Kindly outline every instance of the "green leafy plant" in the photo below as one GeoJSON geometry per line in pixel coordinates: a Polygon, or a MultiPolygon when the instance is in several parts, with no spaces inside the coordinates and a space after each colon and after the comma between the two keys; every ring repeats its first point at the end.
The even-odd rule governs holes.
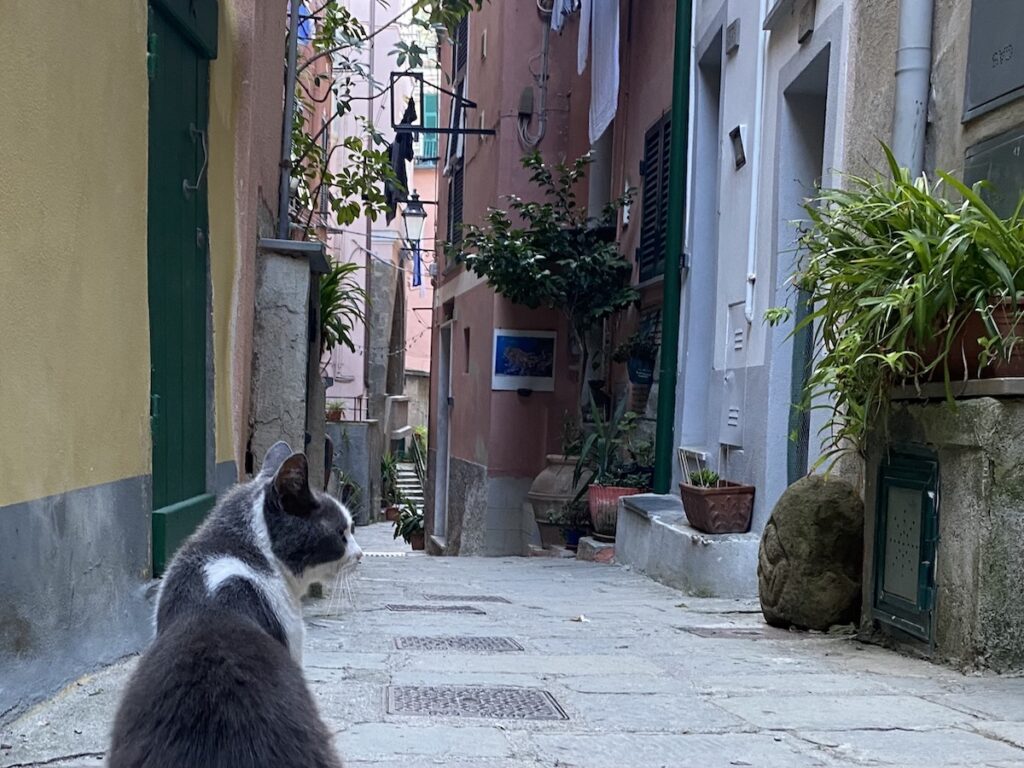
{"type": "Polygon", "coordinates": [[[801,407],[823,407],[830,413],[822,432],[822,455],[816,466],[851,450],[861,451],[869,428],[884,418],[894,384],[942,375],[951,401],[949,361],[954,342],[970,317],[980,315],[987,333],[981,342],[987,353],[984,363],[1008,353],[1016,339],[1002,336],[992,315],[1003,301],[1009,301],[1019,320],[1017,301],[1024,290],[1024,228],[1020,205],[1009,219],[1000,218],[981,198],[979,185],[971,189],[947,173],[938,173],[938,182],[925,177],[912,179],[885,147],[890,175],[873,179],[847,177],[847,189],[824,189],[805,206],[808,218],[800,228],[801,262],[793,279],[796,296],[795,306],[773,308],[764,314],[770,324],[782,323],[797,315],[793,334],[811,332],[814,361],[801,407]]]}
{"type": "MultiPolygon", "coordinates": [[[[293,217],[309,239],[315,235],[314,216],[324,205],[340,226],[347,226],[363,215],[373,219],[386,210],[385,182],[397,183],[386,139],[366,118],[356,117],[360,135],[350,135],[334,147],[326,148],[323,139],[334,121],[352,114],[367,88],[384,101],[390,88],[374,79],[367,64],[367,51],[370,40],[389,28],[400,26],[423,34],[418,36],[405,35],[390,52],[400,73],[412,73],[425,67],[428,50],[419,37],[432,37],[436,28],[443,27],[452,31],[469,12],[480,9],[486,0],[415,0],[370,32],[343,0],[317,0],[315,10],[301,19],[315,18],[313,39],[304,47],[298,62],[296,98],[306,109],[295,109],[291,134],[292,142],[291,175],[295,188],[293,217]],[[334,110],[316,133],[309,128],[307,116],[315,111],[316,106],[333,101],[334,110]],[[331,164],[333,153],[340,152],[344,161],[331,164]]],[[[369,0],[385,10],[392,5],[386,0],[369,0]]]]}
{"type": "Polygon", "coordinates": [[[717,487],[720,482],[720,477],[718,473],[706,467],[696,471],[690,472],[688,479],[690,485],[700,487],[717,487]]]}
{"type": "MultiPolygon", "coordinates": [[[[603,320],[638,299],[638,291],[630,285],[633,265],[619,253],[618,245],[608,234],[614,231],[618,209],[629,200],[630,194],[608,204],[598,218],[589,217],[586,207],[578,203],[575,191],[584,180],[591,158],[587,155],[567,164],[546,165],[538,151],[525,156],[521,162],[530,175],[536,199],[527,200],[509,195],[508,209],[490,208],[484,226],[464,224],[462,244],[456,254],[473,273],[485,279],[498,294],[519,305],[556,309],[565,316],[574,339],[582,353],[585,371],[591,359],[587,333],[603,320]]],[[[587,376],[583,376],[581,384],[585,391],[587,376]]]]}
{"type": "Polygon", "coordinates": [[[344,405],[339,401],[332,401],[327,403],[326,410],[327,419],[336,421],[340,420],[344,413],[344,405]]]}
{"type": "Polygon", "coordinates": [[[605,485],[614,485],[617,479],[622,479],[623,451],[630,434],[636,426],[636,413],[626,411],[627,400],[621,400],[610,418],[606,420],[591,395],[590,406],[592,421],[592,429],[584,438],[573,476],[573,488],[578,485],[585,471],[591,473],[576,499],[580,498],[585,491],[585,486],[592,484],[605,485]]]}
{"type": "Polygon", "coordinates": [[[393,538],[396,539],[400,536],[409,544],[413,536],[424,531],[424,515],[410,502],[406,501],[394,525],[395,529],[393,538]]]}
{"type": "Polygon", "coordinates": [[[612,357],[615,362],[624,363],[631,359],[635,359],[650,363],[656,359],[659,348],[656,335],[652,329],[638,329],[625,341],[616,347],[612,357]]]}
{"type": "Polygon", "coordinates": [[[357,264],[350,262],[332,263],[329,273],[321,276],[319,285],[320,307],[321,356],[331,351],[340,344],[355,353],[353,333],[357,323],[365,322],[366,293],[354,276],[362,268],[357,264]]]}
{"type": "Polygon", "coordinates": [[[398,458],[389,452],[384,454],[381,460],[381,500],[384,507],[398,506],[404,501],[398,487],[398,458]]]}
{"type": "Polygon", "coordinates": [[[561,438],[561,443],[562,455],[567,457],[578,456],[582,447],[583,439],[583,435],[579,425],[579,420],[567,411],[564,415],[563,420],[561,438]]]}

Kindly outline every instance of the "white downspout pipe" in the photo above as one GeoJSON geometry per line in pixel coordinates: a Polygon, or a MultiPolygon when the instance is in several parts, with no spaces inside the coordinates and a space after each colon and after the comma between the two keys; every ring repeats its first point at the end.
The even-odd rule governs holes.
{"type": "Polygon", "coordinates": [[[923,172],[925,143],[931,72],[931,46],[934,11],[934,0],[901,0],[895,78],[895,99],[892,136],[892,150],[899,165],[909,169],[913,179],[923,172]]]}
{"type": "MultiPolygon", "coordinates": [[[[761,168],[761,135],[763,124],[763,108],[765,85],[766,52],[769,33],[762,29],[758,33],[758,45],[755,100],[753,122],[753,128],[750,134],[751,148],[751,188],[748,230],[748,249],[746,269],[744,316],[747,324],[751,325],[754,320],[754,298],[758,252],[757,229],[759,207],[761,168]]],[[[767,11],[767,0],[761,0],[759,19],[764,19],[767,11]]]]}

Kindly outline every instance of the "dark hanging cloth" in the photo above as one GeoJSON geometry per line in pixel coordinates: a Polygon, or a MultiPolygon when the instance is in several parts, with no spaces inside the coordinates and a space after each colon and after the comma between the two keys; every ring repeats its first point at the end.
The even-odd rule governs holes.
{"type": "MultiPolygon", "coordinates": [[[[413,147],[414,137],[413,133],[405,131],[399,131],[389,148],[390,163],[396,179],[385,182],[386,221],[389,225],[395,217],[397,208],[397,203],[405,200],[408,192],[408,179],[406,169],[406,163],[414,159],[414,151],[413,147]]],[[[417,113],[413,99],[409,99],[406,109],[399,126],[413,126],[417,118],[417,113]]]]}

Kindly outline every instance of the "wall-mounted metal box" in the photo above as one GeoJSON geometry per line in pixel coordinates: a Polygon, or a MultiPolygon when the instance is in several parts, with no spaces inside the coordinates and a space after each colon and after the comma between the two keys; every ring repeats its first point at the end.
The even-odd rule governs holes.
{"type": "Polygon", "coordinates": [[[990,183],[982,189],[982,196],[999,215],[1007,217],[1013,214],[1024,190],[1024,127],[992,137],[969,148],[966,153],[964,169],[964,182],[971,185],[984,179],[990,183]]]}
{"type": "Polygon", "coordinates": [[[974,0],[972,4],[969,48],[966,79],[966,93],[963,119],[966,121],[1024,95],[1024,16],[1020,0],[974,0]]]}

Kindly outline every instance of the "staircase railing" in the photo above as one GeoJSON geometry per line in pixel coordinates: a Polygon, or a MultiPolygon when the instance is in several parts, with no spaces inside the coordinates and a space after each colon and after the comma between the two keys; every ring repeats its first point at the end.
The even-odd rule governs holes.
{"type": "Polygon", "coordinates": [[[413,460],[414,468],[422,489],[425,491],[427,487],[427,469],[425,451],[418,436],[414,432],[411,442],[411,455],[413,460]]]}

